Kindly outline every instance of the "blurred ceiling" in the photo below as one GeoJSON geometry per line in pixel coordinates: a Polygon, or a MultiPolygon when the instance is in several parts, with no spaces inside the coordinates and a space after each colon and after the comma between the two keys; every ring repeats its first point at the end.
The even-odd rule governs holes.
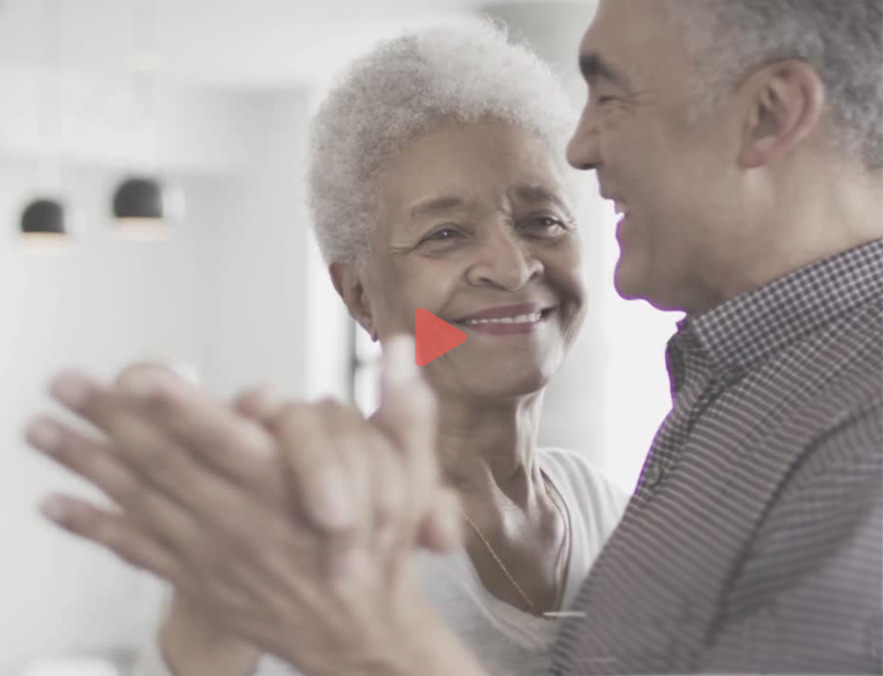
{"type": "Polygon", "coordinates": [[[253,93],[308,88],[314,98],[336,71],[384,37],[487,10],[503,18],[525,14],[530,25],[550,23],[547,51],[565,43],[568,62],[594,4],[593,0],[533,0],[529,2],[494,0],[153,0],[0,0],[0,77],[4,102],[0,109],[0,160],[62,156],[67,160],[126,166],[130,158],[162,153],[165,164],[213,166],[226,163],[238,143],[235,120],[225,122],[224,111],[235,116],[235,109],[218,104],[218,100],[254,100],[253,93]],[[158,126],[165,150],[156,150],[150,135],[151,126],[158,126]]]}
{"type": "Polygon", "coordinates": [[[45,36],[59,35],[58,50],[47,57],[61,59],[65,74],[118,74],[121,70],[132,69],[147,56],[164,83],[182,83],[234,88],[288,86],[321,80],[380,37],[475,11],[488,4],[488,0],[193,0],[0,0],[0,77],[32,75],[46,68],[47,56],[45,36]],[[157,34],[135,30],[135,22],[147,23],[153,13],[156,17],[157,34]]]}

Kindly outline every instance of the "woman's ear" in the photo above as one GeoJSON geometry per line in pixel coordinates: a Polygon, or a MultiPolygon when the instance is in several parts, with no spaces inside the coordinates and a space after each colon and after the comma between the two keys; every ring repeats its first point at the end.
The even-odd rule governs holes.
{"type": "Polygon", "coordinates": [[[770,163],[795,148],[817,129],[825,105],[825,87],[815,70],[804,61],[793,59],[773,63],[753,73],[743,85],[750,97],[750,104],[743,128],[742,146],[738,156],[742,168],[756,168],[770,163]]]}
{"type": "Polygon", "coordinates": [[[366,293],[361,273],[356,265],[352,263],[334,262],[329,265],[329,272],[334,287],[346,306],[349,313],[368,333],[374,342],[379,338],[374,327],[373,314],[369,299],[366,293]]]}

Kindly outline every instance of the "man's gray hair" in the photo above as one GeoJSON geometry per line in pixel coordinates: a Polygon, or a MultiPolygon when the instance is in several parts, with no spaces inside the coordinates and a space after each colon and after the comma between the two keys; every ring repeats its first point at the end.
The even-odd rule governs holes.
{"type": "Polygon", "coordinates": [[[706,111],[713,109],[725,91],[758,67],[784,59],[800,59],[811,65],[824,83],[832,116],[834,140],[845,152],[862,158],[869,170],[883,169],[883,4],[883,0],[666,0],[668,10],[685,31],[687,43],[709,88],[704,107],[706,111]]]}
{"type": "Polygon", "coordinates": [[[311,131],[311,164],[309,174],[309,194],[318,241],[326,261],[357,261],[367,248],[376,210],[374,180],[379,170],[418,134],[440,120],[449,119],[470,122],[489,118],[512,123],[542,137],[563,166],[565,144],[576,114],[549,66],[523,45],[511,44],[502,28],[488,20],[476,20],[410,34],[388,41],[354,62],[342,80],[329,93],[314,118],[311,131]]]}

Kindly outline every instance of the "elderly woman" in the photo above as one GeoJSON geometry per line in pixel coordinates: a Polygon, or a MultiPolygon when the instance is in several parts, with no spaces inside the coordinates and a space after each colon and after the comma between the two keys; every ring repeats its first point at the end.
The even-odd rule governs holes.
{"type": "MultiPolygon", "coordinates": [[[[424,556],[417,567],[428,597],[492,673],[523,674],[543,672],[558,610],[566,609],[624,507],[625,499],[576,453],[537,447],[537,433],[544,388],[561,365],[580,328],[585,306],[579,234],[574,222],[564,163],[564,146],[570,120],[567,103],[549,69],[524,47],[511,45],[492,24],[479,23],[400,37],[355,62],[348,75],[328,96],[314,120],[310,185],[317,233],[334,285],[353,317],[375,341],[413,329],[415,311],[421,307],[464,330],[467,341],[425,367],[424,374],[438,400],[438,451],[442,470],[461,498],[466,536],[464,549],[449,556],[424,556]]],[[[161,633],[162,650],[175,673],[242,673],[250,670],[256,657],[249,647],[214,630],[208,617],[177,599],[161,633]]],[[[266,659],[257,668],[261,675],[285,670],[266,659]]]]}

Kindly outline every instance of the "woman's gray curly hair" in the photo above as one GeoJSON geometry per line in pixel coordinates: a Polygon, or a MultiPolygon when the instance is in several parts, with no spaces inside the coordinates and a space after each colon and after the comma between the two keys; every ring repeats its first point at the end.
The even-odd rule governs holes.
{"type": "Polygon", "coordinates": [[[442,118],[469,122],[487,118],[513,123],[545,139],[557,160],[563,161],[566,140],[574,119],[573,108],[550,67],[525,46],[510,43],[504,30],[489,20],[477,20],[404,35],[386,42],[354,62],[342,80],[331,90],[313,119],[311,134],[311,164],[308,178],[310,199],[318,242],[326,261],[356,262],[367,249],[375,211],[373,181],[379,169],[417,135],[442,118]]]}

